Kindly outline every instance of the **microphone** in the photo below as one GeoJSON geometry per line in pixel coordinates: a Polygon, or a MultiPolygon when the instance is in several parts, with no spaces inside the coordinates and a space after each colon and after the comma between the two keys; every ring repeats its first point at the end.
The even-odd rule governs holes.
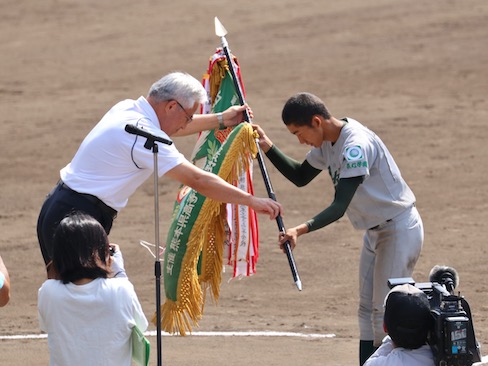
{"type": "Polygon", "coordinates": [[[429,280],[432,282],[436,282],[440,284],[445,286],[448,291],[452,294],[454,289],[459,285],[459,276],[457,272],[454,268],[446,266],[440,265],[435,265],[431,270],[429,276],[429,280]]]}
{"type": "Polygon", "coordinates": [[[125,131],[131,134],[138,135],[147,138],[148,140],[160,142],[168,145],[172,145],[173,141],[152,134],[132,124],[127,124],[125,127],[125,131]]]}

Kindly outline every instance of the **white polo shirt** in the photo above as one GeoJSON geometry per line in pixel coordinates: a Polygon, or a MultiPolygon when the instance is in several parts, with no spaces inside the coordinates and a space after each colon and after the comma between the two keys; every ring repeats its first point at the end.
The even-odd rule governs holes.
{"type": "Polygon", "coordinates": [[[404,180],[393,158],[385,145],[377,135],[354,119],[347,118],[347,122],[342,129],[338,140],[333,144],[328,141],[324,142],[320,148],[312,148],[308,153],[306,158],[310,165],[318,169],[327,170],[336,186],[340,178],[347,178],[365,176],[364,181],[359,186],[346,212],[353,226],[357,229],[369,229],[399,215],[415,203],[415,196],[404,180]]]}
{"type": "MultiPolygon", "coordinates": [[[[141,96],[138,100],[124,100],[112,107],[86,137],[80,146],[72,161],[60,171],[60,178],[72,189],[81,193],[86,193],[96,196],[109,206],[118,211],[127,205],[129,197],[154,173],[154,162],[153,151],[144,147],[147,138],[127,133],[124,128],[128,124],[133,124],[145,130],[154,135],[170,139],[160,128],[159,121],[154,110],[145,98],[141,96]]],[[[158,177],[162,176],[168,171],[187,160],[177,149],[174,144],[168,145],[158,142],[158,177]]]]}

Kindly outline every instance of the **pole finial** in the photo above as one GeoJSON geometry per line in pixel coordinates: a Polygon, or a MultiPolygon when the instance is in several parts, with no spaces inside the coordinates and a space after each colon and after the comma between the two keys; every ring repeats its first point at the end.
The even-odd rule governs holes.
{"type": "Polygon", "coordinates": [[[215,32],[217,36],[222,37],[226,36],[227,35],[227,31],[217,17],[215,17],[215,32]]]}

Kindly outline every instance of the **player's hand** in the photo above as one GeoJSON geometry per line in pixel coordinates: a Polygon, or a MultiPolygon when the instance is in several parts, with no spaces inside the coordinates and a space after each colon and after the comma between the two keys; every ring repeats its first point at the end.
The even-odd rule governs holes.
{"type": "Polygon", "coordinates": [[[250,205],[248,205],[258,213],[264,214],[268,214],[271,219],[275,219],[278,215],[282,215],[283,209],[281,204],[269,198],[263,198],[252,196],[250,205]]]}
{"type": "Polygon", "coordinates": [[[232,106],[225,110],[222,114],[224,120],[223,122],[226,127],[234,127],[242,122],[246,121],[245,111],[247,110],[252,120],[253,116],[253,113],[250,107],[246,104],[240,106],[232,106]]]}
{"type": "Polygon", "coordinates": [[[253,123],[252,126],[254,131],[258,133],[259,137],[258,138],[258,142],[263,152],[266,153],[273,146],[273,142],[269,139],[263,129],[258,125],[253,123]]]}
{"type": "Polygon", "coordinates": [[[286,233],[280,233],[279,236],[279,244],[280,248],[284,253],[285,251],[284,244],[288,241],[290,245],[290,249],[293,250],[295,247],[297,242],[298,236],[298,232],[296,228],[286,229],[286,233]]]}

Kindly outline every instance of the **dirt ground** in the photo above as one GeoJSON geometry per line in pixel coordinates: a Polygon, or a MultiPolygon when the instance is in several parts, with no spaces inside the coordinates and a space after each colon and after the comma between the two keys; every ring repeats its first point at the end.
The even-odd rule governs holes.
{"type": "MultiPolygon", "coordinates": [[[[37,291],[45,277],[35,227],[42,200],[57,181],[59,169],[68,163],[86,134],[112,105],[122,99],[144,96],[153,81],[173,70],[185,70],[200,79],[207,67],[209,57],[221,43],[214,31],[214,16],[218,17],[227,29],[230,48],[240,61],[249,103],[258,121],[282,150],[301,160],[308,148],[299,146],[280,121],[281,106],[293,92],[309,91],[322,97],[335,117],[354,117],[375,131],[389,147],[414,193],[425,225],[425,245],[413,277],[423,283],[434,264],[446,264],[458,270],[461,279],[459,289],[471,305],[477,338],[488,354],[487,247],[488,194],[483,159],[488,133],[488,73],[488,2],[484,0],[394,0],[293,1],[289,0],[205,1],[141,1],[2,0],[0,30],[0,121],[1,125],[0,156],[0,253],[11,273],[12,301],[0,311],[0,364],[5,365],[46,365],[49,358],[46,339],[31,339],[30,335],[40,335],[37,318],[37,291]]],[[[270,331],[312,334],[335,334],[335,338],[163,336],[163,365],[194,365],[356,365],[358,360],[357,291],[358,262],[362,234],[353,229],[347,218],[302,238],[294,253],[304,290],[299,292],[294,285],[285,255],[276,247],[277,224],[263,216],[260,220],[261,245],[256,276],[222,283],[220,303],[207,305],[198,331],[270,331]]],[[[153,187],[152,179],[136,192],[115,222],[110,240],[121,245],[129,274],[149,319],[155,311],[154,259],[138,243],[140,239],[154,242],[153,187]]],[[[268,164],[269,174],[278,199],[285,207],[284,226],[295,226],[314,215],[332,200],[332,184],[325,172],[305,188],[297,189],[268,164]]],[[[165,239],[177,184],[164,178],[159,181],[161,239],[165,239]]],[[[174,139],[178,148],[189,157],[196,138],[192,137],[174,139]]],[[[255,185],[258,195],[267,195],[256,162],[255,185]]],[[[151,364],[156,364],[156,337],[150,337],[153,348],[151,364]]]]}

